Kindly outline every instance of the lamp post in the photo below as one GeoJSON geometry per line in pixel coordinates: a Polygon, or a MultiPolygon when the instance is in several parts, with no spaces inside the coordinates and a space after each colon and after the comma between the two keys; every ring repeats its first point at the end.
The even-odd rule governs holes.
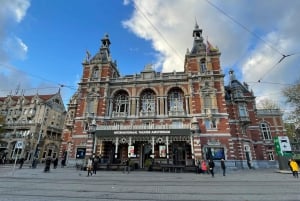
{"type": "Polygon", "coordinates": [[[89,133],[92,137],[93,141],[91,142],[93,143],[92,146],[92,156],[94,156],[95,152],[95,133],[97,125],[96,126],[96,121],[94,118],[89,126],[89,133]]]}
{"type": "Polygon", "coordinates": [[[36,168],[37,167],[37,163],[39,158],[39,149],[41,138],[43,137],[42,130],[43,126],[45,122],[45,115],[46,111],[47,107],[46,109],[46,104],[42,105],[44,104],[39,104],[39,113],[41,113],[42,108],[40,107],[44,106],[44,109],[42,114],[42,118],[39,124],[39,131],[38,138],[36,144],[36,146],[34,152],[32,163],[32,168],[36,168]]]}

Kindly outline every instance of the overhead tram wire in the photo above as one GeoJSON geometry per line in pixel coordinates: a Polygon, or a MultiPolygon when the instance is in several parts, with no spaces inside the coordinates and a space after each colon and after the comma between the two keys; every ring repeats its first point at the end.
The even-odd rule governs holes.
{"type": "Polygon", "coordinates": [[[262,41],[269,47],[278,53],[283,56],[284,54],[277,49],[269,42],[265,40],[254,32],[252,31],[244,25],[243,24],[239,22],[228,14],[223,10],[208,0],[206,0],[206,2],[216,9],[231,20],[235,23],[237,24],[245,30],[254,36],[258,39],[262,41]]]}
{"type": "MultiPolygon", "coordinates": [[[[278,85],[287,86],[293,86],[294,84],[283,83],[275,82],[270,82],[262,81],[259,83],[268,84],[278,85]]],[[[249,82],[245,82],[250,84],[253,83],[254,84],[258,82],[251,81],[249,82]]]]}
{"type": "Polygon", "coordinates": [[[237,24],[245,30],[254,36],[258,39],[262,41],[269,47],[278,53],[282,56],[280,60],[274,65],[265,73],[264,74],[258,81],[258,83],[261,83],[262,78],[268,73],[272,70],[280,63],[286,58],[293,55],[297,54],[299,53],[288,54],[284,54],[273,46],[271,43],[265,40],[254,32],[252,31],[244,25],[232,17],[223,10],[208,0],[206,0],[207,3],[216,9],[231,20],[235,23],[237,24]]]}
{"type": "Polygon", "coordinates": [[[176,49],[171,46],[167,40],[159,30],[150,20],[147,16],[136,3],[135,6],[137,9],[142,15],[146,20],[159,35],[164,41],[171,50],[174,51],[174,52],[178,57],[180,60],[181,62],[182,58],[178,52],[177,53],[176,49]]]}
{"type": "Polygon", "coordinates": [[[258,81],[260,84],[261,82],[261,80],[272,70],[277,66],[278,66],[278,64],[282,62],[285,58],[296,54],[297,53],[292,53],[294,54],[282,55],[282,56],[280,60],[276,63],[268,70],[264,73],[258,81]]]}
{"type": "MultiPolygon", "coordinates": [[[[40,80],[58,85],[59,88],[64,88],[62,87],[68,88],[72,90],[77,90],[76,87],[72,86],[65,85],[60,83],[58,83],[52,80],[47,79],[37,75],[32,74],[16,68],[9,65],[8,64],[0,63],[0,66],[2,66],[8,69],[20,72],[26,74],[31,77],[40,79],[40,80]]],[[[37,89],[39,88],[34,88],[37,89]]]]}

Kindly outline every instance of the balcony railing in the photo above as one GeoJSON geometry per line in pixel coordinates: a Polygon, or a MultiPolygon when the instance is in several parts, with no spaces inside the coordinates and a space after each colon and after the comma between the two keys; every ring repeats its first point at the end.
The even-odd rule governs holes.
{"type": "Polygon", "coordinates": [[[127,116],[127,112],[113,112],[112,115],[113,118],[122,118],[127,116]]]}
{"type": "Polygon", "coordinates": [[[184,116],[185,114],[185,112],[183,111],[169,111],[169,116],[184,116]]]}
{"type": "Polygon", "coordinates": [[[141,111],[140,114],[141,117],[154,117],[155,116],[155,112],[145,112],[141,111]]]}

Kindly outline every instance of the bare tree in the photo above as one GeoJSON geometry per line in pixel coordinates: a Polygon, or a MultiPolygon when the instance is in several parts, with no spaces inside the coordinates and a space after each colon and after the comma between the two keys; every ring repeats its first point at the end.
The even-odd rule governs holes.
{"type": "Polygon", "coordinates": [[[287,87],[282,91],[284,96],[286,97],[286,102],[290,104],[294,109],[292,113],[291,114],[290,118],[292,118],[293,119],[295,123],[296,129],[300,128],[300,79],[295,83],[297,84],[292,85],[287,87]]]}
{"type": "Polygon", "coordinates": [[[0,140],[3,136],[2,137],[3,128],[5,121],[4,117],[1,115],[0,116],[0,140]]]}
{"type": "Polygon", "coordinates": [[[267,98],[260,100],[257,104],[257,108],[260,109],[280,109],[279,105],[274,101],[267,98]]]}

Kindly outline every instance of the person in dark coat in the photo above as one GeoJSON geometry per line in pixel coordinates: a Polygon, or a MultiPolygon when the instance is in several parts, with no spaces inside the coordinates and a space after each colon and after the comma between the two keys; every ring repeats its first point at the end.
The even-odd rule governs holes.
{"type": "Polygon", "coordinates": [[[93,165],[92,163],[93,167],[93,174],[97,174],[96,173],[98,167],[99,159],[99,157],[97,156],[93,158],[93,165]]]}
{"type": "Polygon", "coordinates": [[[58,164],[58,158],[55,158],[53,162],[53,168],[56,169],[58,164]]]}
{"type": "Polygon", "coordinates": [[[221,159],[221,168],[223,172],[223,176],[225,176],[226,169],[225,160],[223,159],[221,159]]]}
{"type": "Polygon", "coordinates": [[[23,158],[24,157],[20,158],[19,162],[20,164],[19,168],[21,169],[24,163],[25,159],[23,158]]]}
{"type": "Polygon", "coordinates": [[[129,160],[128,158],[125,162],[125,164],[123,173],[125,173],[127,169],[127,172],[129,175],[130,169],[129,163],[130,165],[129,160]]]}
{"type": "Polygon", "coordinates": [[[214,170],[215,164],[213,160],[211,159],[209,159],[209,164],[208,162],[210,172],[212,176],[213,178],[214,176],[214,170]]]}
{"type": "Polygon", "coordinates": [[[45,162],[45,167],[44,172],[49,172],[50,170],[50,166],[52,161],[50,157],[48,157],[45,162]]]}

